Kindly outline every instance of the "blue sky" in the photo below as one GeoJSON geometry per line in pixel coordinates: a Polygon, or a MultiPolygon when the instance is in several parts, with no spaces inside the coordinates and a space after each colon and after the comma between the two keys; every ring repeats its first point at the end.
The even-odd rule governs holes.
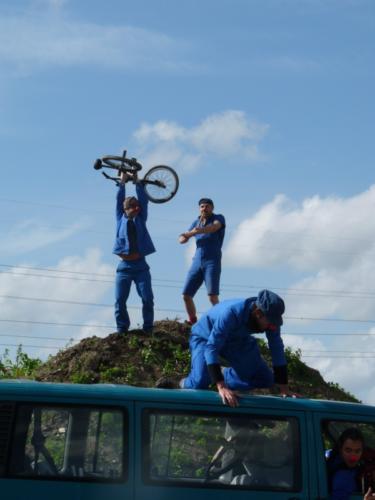
{"type": "MultiPolygon", "coordinates": [[[[285,344],[302,350],[303,360],[320,371],[327,380],[339,383],[363,400],[374,403],[375,301],[374,217],[375,189],[373,179],[375,4],[370,0],[222,0],[218,1],[128,0],[1,0],[0,7],[0,141],[1,159],[0,336],[1,350],[22,343],[28,354],[44,358],[71,339],[75,341],[89,335],[104,336],[113,331],[113,279],[117,260],[111,253],[114,234],[114,186],[91,168],[95,158],[108,154],[120,154],[126,149],[147,167],[162,163],[172,165],[180,176],[180,190],[170,203],[150,206],[149,228],[158,251],[148,259],[153,275],[157,319],[184,317],[181,289],[194,248],[177,244],[177,237],[197,215],[197,200],[204,195],[214,198],[216,211],[227,218],[227,232],[224,249],[221,299],[255,295],[260,288],[271,288],[284,297],[287,306],[284,333],[285,344]]],[[[134,291],[129,299],[134,327],[140,321],[139,300],[134,291]]],[[[195,298],[200,313],[208,308],[208,302],[203,288],[195,298]]]]}

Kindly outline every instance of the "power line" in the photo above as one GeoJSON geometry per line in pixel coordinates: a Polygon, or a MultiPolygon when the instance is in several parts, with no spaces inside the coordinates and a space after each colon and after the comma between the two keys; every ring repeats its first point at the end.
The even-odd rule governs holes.
{"type": "Polygon", "coordinates": [[[48,349],[54,349],[58,350],[62,349],[62,347],[52,346],[46,346],[32,345],[16,344],[0,343],[1,346],[10,347],[18,347],[22,346],[22,348],[29,348],[48,349]]]}
{"type": "Polygon", "coordinates": [[[25,335],[11,334],[12,335],[6,334],[0,334],[0,337],[8,337],[10,336],[16,338],[26,338],[31,339],[46,340],[63,341],[68,342],[76,340],[73,338],[69,338],[53,337],[25,335]]]}
{"type": "Polygon", "coordinates": [[[335,356],[315,355],[301,355],[305,358],[315,358],[334,359],[374,359],[375,357],[375,355],[367,356],[345,356],[339,355],[335,356]]]}
{"type": "MultiPolygon", "coordinates": [[[[91,302],[72,301],[60,299],[55,299],[35,297],[26,297],[11,295],[0,295],[0,298],[3,298],[13,300],[19,300],[50,303],[65,304],[85,306],[96,307],[113,307],[113,304],[107,304],[91,302]]],[[[299,317],[285,316],[285,320],[312,321],[343,322],[351,322],[371,324],[375,323],[374,319],[367,320],[359,319],[330,318],[306,317],[299,317]]],[[[185,310],[177,309],[155,308],[155,311],[163,312],[180,313],[185,314],[185,310]]],[[[128,305],[128,309],[136,309],[140,310],[141,306],[134,306],[128,305]]],[[[201,315],[202,311],[196,311],[201,315]]]]}
{"type": "MultiPolygon", "coordinates": [[[[111,329],[114,330],[116,329],[115,325],[75,323],[57,322],[52,322],[32,320],[22,320],[6,318],[0,318],[0,322],[7,323],[39,325],[44,326],[70,327],[89,328],[111,329]]],[[[317,332],[291,332],[283,331],[283,336],[342,336],[359,336],[364,337],[371,336],[375,336],[375,333],[358,332],[354,333],[339,333],[317,332]]],[[[63,340],[71,340],[67,338],[62,339],[63,340]]]]}
{"type": "MultiPolygon", "coordinates": [[[[343,290],[330,290],[314,289],[294,288],[260,285],[252,285],[230,284],[222,284],[222,289],[229,291],[238,291],[242,289],[245,291],[269,288],[273,290],[284,290],[287,294],[291,296],[302,293],[306,296],[320,297],[333,296],[344,298],[375,298],[375,291],[364,291],[350,292],[343,290]],[[233,286],[234,290],[229,288],[233,286]]],[[[105,273],[93,273],[77,271],[63,270],[54,268],[50,268],[27,266],[18,266],[7,264],[0,264],[0,267],[38,271],[51,272],[63,274],[68,274],[88,276],[112,277],[112,280],[104,280],[89,278],[86,279],[69,276],[53,276],[28,273],[16,273],[9,271],[0,271],[0,273],[5,274],[36,277],[42,277],[60,279],[70,279],[74,281],[91,281],[107,283],[114,283],[113,274],[105,273]]],[[[153,278],[153,282],[158,281],[165,283],[178,283],[178,286],[154,284],[154,286],[161,286],[169,288],[182,288],[182,281],[162,278],[153,278]]]]}
{"type": "MultiPolygon", "coordinates": [[[[89,325],[81,323],[71,323],[49,322],[44,321],[26,320],[4,319],[0,319],[0,322],[18,323],[23,324],[31,324],[49,326],[60,326],[69,327],[92,328],[115,329],[116,327],[112,325],[89,325]]],[[[70,340],[68,339],[60,339],[63,340],[70,340]]]]}
{"type": "MultiPolygon", "coordinates": [[[[375,359],[375,353],[368,353],[371,355],[352,355],[348,356],[344,355],[308,355],[300,354],[304,358],[313,358],[336,359],[375,359]]],[[[65,348],[61,346],[53,346],[22,344],[0,343],[0,346],[9,347],[13,347],[20,348],[18,347],[27,348],[45,349],[50,350],[61,350],[65,348]]]]}
{"type": "Polygon", "coordinates": [[[52,279],[63,279],[77,281],[95,282],[104,283],[109,283],[113,284],[114,280],[93,279],[89,278],[83,278],[67,276],[62,276],[48,275],[29,273],[25,273],[19,272],[15,273],[11,271],[4,271],[0,270],[0,274],[9,274],[15,277],[20,276],[32,277],[36,277],[52,279]]]}
{"type": "MultiPolygon", "coordinates": [[[[71,301],[59,299],[55,299],[32,297],[26,297],[7,295],[0,295],[0,298],[4,298],[14,300],[21,300],[38,302],[42,302],[62,304],[78,305],[82,306],[105,307],[109,307],[113,308],[113,304],[93,303],[89,302],[71,301]]],[[[180,309],[179,310],[175,309],[168,309],[158,308],[154,311],[166,312],[179,313],[185,313],[185,311],[180,309]]],[[[127,309],[136,309],[140,310],[143,309],[139,306],[135,306],[127,305],[127,309]]]]}
{"type": "Polygon", "coordinates": [[[345,336],[375,336],[375,333],[358,332],[356,333],[337,333],[315,332],[301,332],[303,333],[294,332],[292,333],[283,331],[283,336],[287,335],[292,336],[345,336]]]}
{"type": "Polygon", "coordinates": [[[293,320],[310,321],[319,321],[336,322],[340,322],[371,323],[375,323],[375,320],[372,319],[368,320],[358,319],[352,319],[332,318],[323,318],[303,317],[298,317],[286,316],[285,319],[293,320]]]}
{"type": "MultiPolygon", "coordinates": [[[[110,280],[65,276],[48,275],[40,274],[5,271],[0,270],[0,274],[9,274],[15,277],[19,276],[34,277],[40,277],[50,279],[63,279],[75,281],[80,281],[104,283],[109,283],[113,284],[115,281],[114,279],[110,280]]],[[[305,296],[320,297],[332,297],[332,296],[344,298],[367,298],[371,299],[375,297],[375,293],[370,296],[366,296],[361,293],[358,297],[356,293],[351,293],[347,292],[346,294],[340,295],[321,291],[321,293],[316,292],[310,293],[304,293],[305,296]]],[[[170,288],[182,290],[182,285],[172,285],[155,283],[155,281],[168,281],[155,278],[154,280],[153,287],[170,288]]],[[[237,292],[242,290],[227,288],[225,284],[221,286],[222,291],[231,292],[237,292]]],[[[290,291],[292,289],[287,289],[286,296],[293,296],[300,295],[300,289],[294,293],[290,291]]],[[[258,287],[248,286],[247,290],[258,289],[258,287]]],[[[238,286],[242,288],[242,285],[238,286]]]]}

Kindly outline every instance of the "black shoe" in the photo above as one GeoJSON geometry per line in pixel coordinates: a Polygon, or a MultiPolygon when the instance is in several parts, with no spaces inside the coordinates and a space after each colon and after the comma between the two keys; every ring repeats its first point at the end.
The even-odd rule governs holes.
{"type": "Polygon", "coordinates": [[[164,376],[162,377],[161,377],[156,381],[155,386],[156,388],[169,389],[177,389],[178,387],[178,385],[175,380],[170,377],[164,376]]]}

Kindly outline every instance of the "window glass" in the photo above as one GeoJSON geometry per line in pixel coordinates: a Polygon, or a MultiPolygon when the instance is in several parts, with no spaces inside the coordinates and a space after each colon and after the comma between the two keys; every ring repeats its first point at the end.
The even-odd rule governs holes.
{"type": "Polygon", "coordinates": [[[103,473],[107,477],[120,477],[122,473],[122,465],[123,427],[123,418],[121,412],[106,412],[92,411],[90,417],[87,442],[87,446],[85,456],[85,470],[89,472],[97,474],[103,473]]]}
{"type": "Polygon", "coordinates": [[[169,483],[182,482],[197,483],[208,486],[241,488],[285,490],[297,490],[299,485],[298,458],[299,454],[298,427],[296,419],[292,419],[239,416],[232,417],[218,415],[148,412],[147,423],[148,436],[146,445],[147,453],[145,457],[145,473],[149,481],[169,483]]]}
{"type": "Polygon", "coordinates": [[[329,492],[335,491],[336,488],[347,492],[348,496],[353,493],[362,494],[371,486],[375,492],[375,423],[337,420],[327,420],[322,422],[322,436],[325,453],[325,457],[327,470],[327,480],[329,492]]]}
{"type": "Polygon", "coordinates": [[[46,407],[26,405],[19,405],[17,412],[10,469],[10,475],[23,476],[93,480],[118,480],[124,477],[124,416],[122,411],[115,409],[104,409],[81,407],[46,407]]]}

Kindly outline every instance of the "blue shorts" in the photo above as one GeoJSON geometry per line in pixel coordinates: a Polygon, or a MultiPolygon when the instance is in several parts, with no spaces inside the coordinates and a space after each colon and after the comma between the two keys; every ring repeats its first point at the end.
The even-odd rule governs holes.
{"type": "Polygon", "coordinates": [[[221,270],[221,259],[208,260],[204,261],[200,259],[194,259],[188,273],[183,290],[183,295],[187,295],[193,297],[201,286],[203,282],[205,283],[208,295],[219,295],[219,290],[221,270]]]}

